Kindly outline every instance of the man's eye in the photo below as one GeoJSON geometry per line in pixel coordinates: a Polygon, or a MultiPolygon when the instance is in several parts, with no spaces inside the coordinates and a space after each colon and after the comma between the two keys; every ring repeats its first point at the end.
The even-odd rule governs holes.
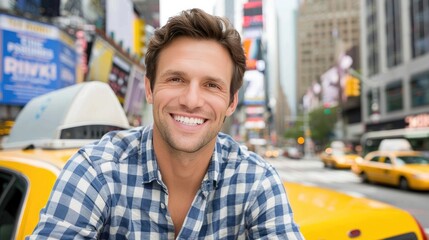
{"type": "Polygon", "coordinates": [[[171,78],[170,81],[175,82],[180,82],[183,81],[179,78],[171,78]]]}
{"type": "Polygon", "coordinates": [[[208,83],[207,86],[210,88],[218,88],[220,87],[216,84],[212,83],[208,83]]]}

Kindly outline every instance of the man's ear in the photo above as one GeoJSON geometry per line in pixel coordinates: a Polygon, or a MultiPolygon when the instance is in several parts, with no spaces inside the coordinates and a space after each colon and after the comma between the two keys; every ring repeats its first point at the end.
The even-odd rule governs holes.
{"type": "Polygon", "coordinates": [[[149,104],[153,104],[153,99],[151,87],[150,81],[145,75],[145,80],[144,78],[145,84],[145,92],[146,100],[149,104]]]}
{"type": "Polygon", "coordinates": [[[228,107],[227,111],[226,112],[226,116],[231,116],[234,112],[238,104],[238,91],[236,91],[236,92],[233,96],[233,100],[228,107]]]}

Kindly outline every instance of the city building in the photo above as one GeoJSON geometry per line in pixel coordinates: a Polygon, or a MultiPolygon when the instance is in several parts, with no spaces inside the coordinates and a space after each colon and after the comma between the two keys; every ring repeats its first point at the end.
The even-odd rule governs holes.
{"type": "Polygon", "coordinates": [[[274,135],[272,138],[277,139],[278,145],[282,147],[285,143],[284,135],[291,122],[291,119],[296,119],[299,113],[298,108],[297,95],[296,88],[298,84],[296,80],[296,20],[299,1],[295,0],[284,1],[282,0],[266,1],[271,3],[267,5],[266,14],[272,17],[267,18],[267,25],[271,27],[267,29],[266,45],[268,49],[267,54],[268,69],[274,72],[268,75],[269,84],[268,93],[273,114],[274,135]]]}
{"type": "Polygon", "coordinates": [[[362,77],[363,81],[362,92],[362,111],[363,121],[367,132],[394,129],[429,127],[429,64],[429,2],[425,0],[361,0],[362,10],[361,16],[362,36],[361,40],[362,50],[362,77]]]}
{"type": "Polygon", "coordinates": [[[349,51],[353,46],[359,46],[360,37],[359,24],[360,10],[359,1],[339,0],[331,0],[321,1],[305,0],[300,4],[297,20],[297,83],[297,98],[300,103],[308,88],[314,81],[318,81],[321,75],[337,63],[338,58],[341,53],[349,51]]]}
{"type": "Polygon", "coordinates": [[[360,73],[360,1],[336,0],[319,1],[305,0],[300,3],[297,21],[297,102],[302,104],[304,111],[309,111],[313,107],[326,107],[339,106],[340,112],[337,127],[334,138],[357,143],[363,131],[363,126],[361,122],[361,104],[358,96],[348,97],[343,93],[348,69],[350,68],[360,73]],[[345,56],[350,60],[347,69],[342,69],[341,65],[345,56]],[[312,106],[308,106],[310,101],[312,106]]]}

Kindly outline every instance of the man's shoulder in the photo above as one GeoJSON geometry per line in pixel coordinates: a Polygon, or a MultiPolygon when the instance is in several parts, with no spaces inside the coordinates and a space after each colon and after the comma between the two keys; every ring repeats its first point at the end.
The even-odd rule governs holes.
{"type": "Polygon", "coordinates": [[[219,172],[220,176],[219,179],[224,179],[221,182],[221,187],[229,188],[233,187],[238,188],[258,188],[258,185],[263,184],[267,184],[271,186],[278,185],[282,185],[279,175],[273,166],[261,156],[254,152],[248,149],[245,145],[233,140],[230,136],[223,134],[219,134],[218,140],[218,144],[216,148],[219,162],[219,172]]]}
{"type": "Polygon", "coordinates": [[[248,149],[247,146],[234,140],[231,136],[224,133],[219,133],[218,138],[218,144],[217,150],[221,155],[223,160],[229,163],[242,164],[248,164],[253,165],[264,168],[271,168],[267,161],[264,160],[261,156],[254,152],[248,149]]]}

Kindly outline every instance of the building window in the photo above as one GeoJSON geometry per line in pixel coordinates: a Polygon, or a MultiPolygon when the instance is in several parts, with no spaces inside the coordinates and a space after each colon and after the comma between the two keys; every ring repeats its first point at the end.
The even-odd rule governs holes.
{"type": "Polygon", "coordinates": [[[378,38],[377,31],[378,33],[377,22],[377,13],[376,8],[377,0],[366,0],[366,5],[367,13],[366,18],[367,34],[366,38],[367,52],[367,64],[368,72],[369,76],[376,74],[379,70],[378,47],[378,38]]]}
{"type": "Polygon", "coordinates": [[[411,0],[410,12],[411,22],[412,46],[412,53],[414,58],[422,55],[429,52],[429,0],[411,0]]]}
{"type": "Polygon", "coordinates": [[[386,23],[385,27],[386,31],[386,43],[387,63],[388,67],[392,67],[402,63],[402,52],[401,41],[402,43],[401,34],[401,17],[400,0],[388,0],[385,2],[386,18],[386,23]]]}
{"type": "Polygon", "coordinates": [[[401,110],[403,109],[403,93],[402,95],[403,88],[402,83],[401,81],[397,81],[392,83],[391,83],[386,86],[386,110],[387,112],[391,112],[401,110]]]}
{"type": "Polygon", "coordinates": [[[418,107],[422,106],[429,105],[429,72],[426,72],[412,77],[410,84],[411,84],[411,92],[412,102],[411,100],[412,107],[418,107]]]}
{"type": "Polygon", "coordinates": [[[375,115],[380,113],[380,108],[379,99],[380,93],[379,88],[372,88],[367,94],[367,101],[368,99],[367,111],[368,115],[371,119],[371,116],[375,115]]]}

